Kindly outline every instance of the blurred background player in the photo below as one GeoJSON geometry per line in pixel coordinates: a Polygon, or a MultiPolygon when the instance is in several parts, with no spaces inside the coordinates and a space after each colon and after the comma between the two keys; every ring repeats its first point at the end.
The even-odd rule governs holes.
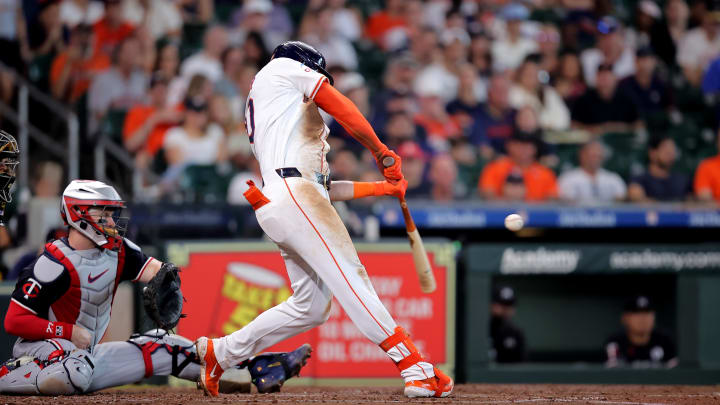
{"type": "Polygon", "coordinates": [[[526,348],[524,332],[513,323],[512,319],[515,313],[516,294],[512,287],[505,285],[501,285],[494,288],[492,294],[492,300],[490,310],[490,319],[491,359],[499,363],[508,363],[521,362],[526,360],[526,348]]]}
{"type": "Polygon", "coordinates": [[[17,174],[17,167],[19,163],[19,150],[18,145],[14,137],[5,131],[0,131],[0,226],[5,226],[4,217],[5,207],[12,199],[11,191],[17,174]]]}
{"type": "MultiPolygon", "coordinates": [[[[6,332],[19,337],[13,348],[13,358],[0,367],[0,393],[60,395],[90,392],[113,386],[129,384],[154,375],[172,375],[193,381],[199,377],[200,367],[192,341],[157,328],[142,335],[134,335],[126,342],[100,343],[110,323],[110,310],[117,286],[123,280],[147,282],[159,275],[179,271],[175,266],[147,256],[132,242],[124,238],[127,220],[121,213],[126,204],[112,187],[98,181],[76,180],[69,184],[63,193],[61,214],[69,229],[68,236],[46,244],[42,254],[21,272],[4,321],[6,332]]],[[[257,383],[259,390],[277,390],[285,379],[297,374],[309,355],[309,345],[304,345],[295,352],[271,354],[256,357],[245,364],[251,366],[251,376],[257,383]],[[274,369],[262,366],[273,363],[284,364],[274,369]]]]}
{"type": "Polygon", "coordinates": [[[628,365],[634,367],[665,367],[670,368],[675,367],[678,363],[676,347],[674,341],[668,336],[655,328],[655,310],[649,298],[644,295],[638,295],[629,299],[625,305],[621,319],[624,331],[610,337],[607,341],[605,348],[607,357],[606,366],[611,367],[622,365],[628,365]]]}

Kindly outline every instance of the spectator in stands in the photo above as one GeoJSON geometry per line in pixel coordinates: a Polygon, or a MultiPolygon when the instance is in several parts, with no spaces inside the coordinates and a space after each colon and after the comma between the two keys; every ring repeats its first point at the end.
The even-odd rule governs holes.
{"type": "Polygon", "coordinates": [[[664,333],[655,328],[655,309],[648,297],[644,295],[638,295],[629,300],[625,305],[621,319],[624,330],[612,336],[606,341],[605,348],[607,358],[606,367],[629,366],[636,368],[645,368],[662,367],[671,368],[677,366],[678,362],[676,346],[673,340],[664,333]]]}
{"type": "Polygon", "coordinates": [[[698,167],[695,174],[694,183],[694,191],[695,195],[700,201],[705,202],[715,201],[716,203],[720,203],[720,128],[717,133],[717,138],[716,140],[719,153],[715,156],[703,160],[698,167]]]}
{"type": "Polygon", "coordinates": [[[591,89],[578,99],[572,111],[573,126],[578,129],[583,129],[595,134],[600,134],[612,132],[628,132],[643,126],[637,109],[632,100],[617,91],[617,79],[610,65],[603,64],[598,67],[597,80],[597,85],[595,89],[591,89]]]}
{"type": "Polygon", "coordinates": [[[446,109],[454,121],[458,124],[461,129],[463,134],[469,135],[473,124],[473,117],[478,111],[480,107],[480,101],[484,101],[486,97],[486,91],[485,84],[478,78],[475,67],[472,64],[466,63],[459,68],[459,73],[458,77],[459,83],[458,94],[456,98],[446,105],[446,109]]]}
{"type": "Polygon", "coordinates": [[[186,110],[183,125],[168,129],[163,144],[166,160],[169,166],[198,165],[208,165],[226,161],[225,136],[221,127],[215,124],[209,124],[208,105],[205,99],[196,97],[186,100],[184,106],[186,110]]]}
{"type": "Polygon", "coordinates": [[[125,20],[140,29],[146,30],[149,37],[154,41],[163,38],[169,38],[180,39],[182,32],[183,20],[179,9],[176,3],[170,0],[124,0],[123,9],[123,13],[125,20]]]}
{"type": "Polygon", "coordinates": [[[518,201],[537,202],[551,200],[557,198],[557,184],[555,175],[551,170],[541,165],[537,161],[538,148],[536,138],[519,133],[506,140],[507,157],[500,157],[486,166],[481,175],[478,189],[482,196],[488,200],[503,201],[518,201]]]}
{"type": "Polygon", "coordinates": [[[253,31],[248,34],[243,45],[243,49],[245,56],[246,63],[251,63],[255,65],[259,71],[261,69],[269,62],[271,55],[260,34],[260,33],[253,31]]]}
{"type": "Polygon", "coordinates": [[[241,47],[232,46],[225,49],[221,56],[221,60],[223,68],[223,73],[221,78],[215,85],[215,92],[221,94],[228,99],[235,108],[244,109],[244,98],[241,93],[239,87],[239,82],[244,64],[244,54],[241,47]]]}
{"type": "Polygon", "coordinates": [[[538,46],[534,39],[524,37],[521,31],[521,25],[529,16],[529,11],[524,5],[517,3],[511,3],[501,9],[498,16],[504,20],[506,24],[506,34],[504,38],[494,40],[491,49],[493,61],[493,69],[497,72],[501,72],[518,68],[527,56],[538,51],[538,46]]]}
{"type": "Polygon", "coordinates": [[[428,179],[431,185],[430,194],[430,198],[435,202],[451,202],[464,195],[461,185],[458,181],[458,169],[457,164],[451,155],[447,153],[441,153],[431,157],[428,173],[428,179]]]}
{"type": "Polygon", "coordinates": [[[65,26],[71,29],[79,25],[93,25],[103,18],[105,11],[104,3],[102,1],[80,0],[63,0],[60,6],[60,19],[65,26]]]}
{"type": "Polygon", "coordinates": [[[635,13],[634,24],[627,29],[626,39],[630,47],[634,49],[639,49],[645,47],[653,47],[652,38],[660,24],[660,20],[662,16],[662,12],[658,4],[651,0],[641,0],[636,4],[635,13]]]}
{"type": "Polygon", "coordinates": [[[118,45],[133,34],[135,27],[124,20],[122,2],[121,0],[104,0],[105,8],[104,17],[95,23],[93,26],[95,46],[95,52],[101,52],[111,56],[118,45]]]}
{"type": "Polygon", "coordinates": [[[343,37],[334,34],[333,23],[333,18],[334,12],[332,8],[323,7],[316,10],[310,10],[306,12],[301,25],[300,38],[316,48],[324,55],[328,66],[340,66],[348,70],[353,71],[357,69],[358,63],[356,52],[350,41],[343,37]]]}
{"type": "Polygon", "coordinates": [[[679,43],[686,33],[689,16],[689,9],[685,0],[668,0],[665,6],[665,18],[657,32],[652,32],[651,42],[651,46],[657,53],[659,58],[669,67],[676,65],[676,56],[679,43]]]}
{"type": "Polygon", "coordinates": [[[360,163],[357,157],[352,151],[346,149],[342,149],[332,153],[332,158],[330,164],[330,172],[334,180],[357,180],[361,172],[360,163]]]}
{"type": "Polygon", "coordinates": [[[196,74],[201,74],[207,77],[211,82],[216,83],[222,78],[223,70],[221,59],[223,51],[227,48],[228,42],[228,34],[226,29],[222,26],[216,25],[207,29],[204,36],[203,43],[204,45],[202,50],[183,61],[180,70],[182,76],[187,79],[196,74]]]}
{"type": "Polygon", "coordinates": [[[142,168],[147,167],[150,158],[154,157],[163,144],[165,135],[168,129],[178,124],[183,118],[182,106],[166,107],[167,91],[169,80],[161,72],[155,72],[150,81],[149,95],[147,103],[136,105],[129,110],[124,122],[123,133],[123,142],[126,149],[131,153],[137,155],[136,164],[142,168]]]}
{"type": "Polygon", "coordinates": [[[513,363],[525,361],[526,357],[525,336],[523,331],[514,324],[511,320],[515,314],[516,295],[512,287],[505,285],[499,285],[493,288],[491,299],[490,316],[490,337],[491,341],[490,360],[499,363],[513,363]]]}
{"type": "MultiPolygon", "coordinates": [[[[67,33],[60,20],[59,15],[59,7],[60,1],[56,0],[49,0],[38,4],[39,9],[36,17],[27,24],[27,40],[29,51],[24,55],[30,61],[42,61],[46,58],[50,58],[48,64],[53,56],[63,51],[65,46],[64,39],[67,33]]],[[[48,67],[43,68],[41,62],[39,69],[44,70],[38,73],[43,78],[47,78],[47,71],[43,71],[48,67]]],[[[47,85],[47,82],[38,83],[43,87],[47,85]]]]}
{"type": "Polygon", "coordinates": [[[425,177],[427,168],[427,155],[419,145],[413,141],[405,141],[396,148],[398,154],[403,160],[403,174],[408,182],[408,186],[406,194],[406,198],[428,198],[430,195],[430,183],[426,181],[425,177]]]}
{"type": "Polygon", "coordinates": [[[509,104],[509,97],[510,83],[506,76],[502,74],[496,74],[489,80],[487,102],[482,104],[474,116],[474,124],[471,130],[470,141],[481,149],[481,154],[484,158],[488,159],[497,154],[501,154],[505,153],[505,141],[512,135],[515,112],[509,104]]]}
{"type": "Polygon", "coordinates": [[[673,104],[670,86],[662,80],[656,72],[657,61],[652,49],[646,47],[638,49],[636,53],[636,70],[635,74],[624,79],[618,84],[618,91],[625,96],[630,97],[639,113],[644,117],[655,113],[666,112],[671,108],[673,104]]]}
{"type": "Polygon", "coordinates": [[[18,0],[13,0],[5,3],[4,7],[0,8],[0,62],[5,66],[0,66],[0,96],[8,104],[12,98],[14,93],[14,77],[10,71],[14,70],[20,74],[25,74],[25,63],[29,61],[30,57],[30,52],[27,37],[26,23],[23,13],[22,2],[18,0]]]}
{"type": "Polygon", "coordinates": [[[346,0],[329,0],[326,5],[332,10],[332,26],[333,34],[344,38],[350,41],[356,41],[360,39],[362,32],[362,16],[359,10],[346,6],[346,0]]]}
{"type": "Polygon", "coordinates": [[[96,76],[93,80],[88,92],[89,130],[90,134],[94,134],[99,128],[99,124],[109,110],[127,110],[133,106],[142,102],[145,98],[147,87],[147,76],[140,67],[141,60],[140,43],[135,37],[128,37],[119,44],[113,55],[113,66],[108,70],[96,76]]]}
{"type": "Polygon", "coordinates": [[[585,93],[587,87],[583,78],[581,64],[578,56],[576,53],[568,51],[561,54],[559,60],[557,72],[554,77],[554,87],[557,92],[563,99],[568,106],[572,107],[578,98],[585,93]]]}
{"type": "Polygon", "coordinates": [[[181,13],[184,23],[196,25],[201,24],[206,24],[210,23],[214,16],[214,4],[213,0],[178,0],[177,3],[180,8],[181,13]]]}
{"type": "Polygon", "coordinates": [[[628,188],[629,199],[634,202],[677,201],[685,200],[691,191],[690,179],[685,175],[672,170],[677,158],[677,148],[673,139],[667,136],[657,136],[651,138],[648,144],[648,158],[649,162],[645,173],[632,179],[628,188]]]}
{"type": "Polygon", "coordinates": [[[528,106],[534,109],[539,118],[540,127],[547,130],[564,130],[570,126],[570,113],[563,100],[553,88],[548,85],[549,79],[548,72],[540,71],[536,57],[531,56],[527,58],[516,71],[515,83],[511,88],[509,94],[509,104],[516,109],[528,106]]]}
{"type": "Polygon", "coordinates": [[[419,65],[415,60],[408,55],[402,55],[389,61],[382,79],[382,86],[372,99],[372,103],[374,109],[371,121],[374,127],[380,128],[384,128],[389,114],[401,110],[409,110],[412,99],[409,97],[412,92],[413,86],[418,70],[419,65]],[[393,104],[408,104],[408,106],[399,106],[393,104]]]}
{"type": "Polygon", "coordinates": [[[461,136],[461,129],[459,125],[450,118],[444,106],[442,95],[442,90],[439,82],[419,82],[420,85],[415,89],[419,97],[419,112],[414,116],[415,123],[424,129],[427,134],[428,142],[435,151],[447,151],[449,139],[461,136]]]}
{"type": "Polygon", "coordinates": [[[365,35],[382,49],[386,49],[391,48],[404,41],[406,33],[405,28],[405,20],[404,15],[405,11],[404,0],[386,0],[384,9],[371,15],[366,22],[365,29],[365,35]]]}
{"type": "Polygon", "coordinates": [[[617,78],[623,78],[634,73],[635,66],[634,55],[634,50],[625,44],[623,34],[622,25],[613,17],[607,16],[600,19],[597,25],[596,48],[588,49],[582,52],[580,58],[582,63],[585,81],[590,87],[595,87],[596,83],[596,75],[599,70],[600,65],[609,65],[617,78]]]}
{"type": "MultiPolygon", "coordinates": [[[[250,32],[255,32],[260,33],[266,46],[274,48],[275,46],[288,39],[293,32],[293,24],[285,7],[281,4],[274,4],[269,0],[250,0],[244,2],[242,7],[232,16],[232,30],[230,34],[231,42],[235,44],[239,44],[243,43],[250,32]]],[[[309,4],[307,8],[312,8],[309,4]]]]}
{"type": "Polygon", "coordinates": [[[51,92],[56,99],[73,103],[85,95],[94,77],[111,67],[110,59],[106,54],[93,52],[92,40],[93,36],[91,27],[86,25],[76,25],[71,31],[69,43],[66,50],[57,55],[52,64],[50,75],[51,92]]]}
{"type": "Polygon", "coordinates": [[[618,174],[607,170],[602,167],[607,155],[606,147],[598,141],[592,141],[582,146],[578,153],[579,167],[563,173],[558,180],[559,195],[562,200],[583,205],[599,203],[610,203],[625,200],[627,189],[624,181],[618,174]]]}
{"type": "Polygon", "coordinates": [[[678,45],[677,60],[687,80],[692,86],[699,87],[702,80],[702,75],[714,58],[720,55],[720,10],[707,12],[703,17],[702,24],[698,27],[687,31],[678,45]]]}
{"type": "Polygon", "coordinates": [[[558,69],[560,49],[560,34],[557,27],[552,24],[544,24],[536,36],[536,41],[538,45],[539,63],[539,70],[549,73],[554,72],[558,69]]]}
{"type": "Polygon", "coordinates": [[[457,95],[459,84],[458,77],[459,67],[466,63],[467,57],[467,49],[470,43],[470,38],[466,31],[462,30],[456,28],[442,32],[440,39],[442,47],[442,56],[435,62],[427,66],[419,72],[415,82],[416,92],[418,87],[422,87],[430,85],[436,86],[439,90],[439,95],[445,103],[454,99],[457,95]]]}
{"type": "Polygon", "coordinates": [[[478,74],[485,78],[490,77],[492,70],[491,41],[486,35],[477,35],[472,38],[469,53],[469,61],[476,67],[478,74]]]}

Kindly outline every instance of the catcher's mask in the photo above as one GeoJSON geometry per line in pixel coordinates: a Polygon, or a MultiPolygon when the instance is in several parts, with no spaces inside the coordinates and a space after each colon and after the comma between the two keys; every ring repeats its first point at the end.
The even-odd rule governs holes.
{"type": "Polygon", "coordinates": [[[73,180],[63,193],[61,215],[66,224],[72,227],[94,242],[98,247],[118,251],[122,245],[127,228],[129,217],[123,215],[125,204],[113,187],[99,181],[73,180]]]}
{"type": "Polygon", "coordinates": [[[16,178],[17,171],[17,167],[19,163],[19,150],[18,145],[14,137],[6,132],[0,130],[0,201],[7,203],[11,202],[12,198],[11,190],[16,178]]]}

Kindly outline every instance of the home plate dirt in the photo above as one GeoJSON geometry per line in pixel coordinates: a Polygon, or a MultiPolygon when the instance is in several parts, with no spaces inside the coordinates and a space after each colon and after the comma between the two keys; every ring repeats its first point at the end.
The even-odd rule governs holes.
{"type": "Polygon", "coordinates": [[[423,403],[454,404],[570,404],[648,405],[663,404],[720,404],[720,386],[642,386],[620,385],[500,385],[465,384],[457,386],[451,397],[442,399],[409,399],[402,396],[401,387],[286,387],[281,394],[226,394],[216,398],[205,397],[201,391],[188,388],[129,386],[81,396],[64,397],[14,396],[0,396],[0,404],[41,404],[45,405],[68,404],[142,404],[164,405],[187,404],[349,404],[423,403]]]}

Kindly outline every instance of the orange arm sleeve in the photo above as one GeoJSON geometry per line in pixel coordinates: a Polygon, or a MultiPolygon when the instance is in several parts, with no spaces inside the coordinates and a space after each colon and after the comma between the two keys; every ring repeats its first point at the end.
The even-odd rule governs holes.
{"type": "Polygon", "coordinates": [[[314,98],[315,103],[326,112],[335,118],[351,136],[372,152],[375,157],[379,156],[387,147],[379,140],[372,127],[352,101],[343,95],[326,81],[324,81],[314,98]]]}
{"type": "Polygon", "coordinates": [[[381,196],[385,195],[384,187],[382,181],[378,181],[376,182],[353,182],[353,199],[361,198],[371,196],[381,196]]]}

